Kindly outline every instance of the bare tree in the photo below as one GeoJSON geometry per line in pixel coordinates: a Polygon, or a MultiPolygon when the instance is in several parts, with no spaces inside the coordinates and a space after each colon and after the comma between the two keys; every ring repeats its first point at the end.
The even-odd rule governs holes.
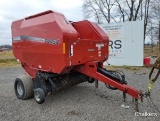
{"type": "Polygon", "coordinates": [[[123,21],[121,22],[129,21],[144,20],[144,41],[147,34],[149,17],[150,1],[152,0],[84,0],[83,8],[85,17],[85,19],[88,18],[95,17],[97,22],[97,23],[101,23],[105,22],[109,23],[114,22],[118,22],[123,21]]]}
{"type": "Polygon", "coordinates": [[[123,22],[126,21],[135,21],[141,19],[142,21],[143,15],[147,18],[149,6],[150,0],[84,0],[83,8],[85,16],[85,18],[89,18],[95,16],[102,19],[102,18],[106,18],[105,19],[108,23],[117,21],[119,17],[123,22]],[[145,4],[144,7],[145,10],[143,10],[143,3],[145,4]],[[144,11],[144,15],[143,13],[144,11]]]}
{"type": "Polygon", "coordinates": [[[144,20],[144,41],[146,36],[147,36],[148,30],[149,13],[150,5],[151,0],[116,0],[117,11],[117,15],[118,14],[120,15],[118,16],[121,22],[122,21],[129,21],[144,20]]]}
{"type": "MultiPolygon", "coordinates": [[[[150,27],[150,31],[153,31],[151,32],[154,36],[154,39],[158,41],[159,41],[160,44],[160,4],[159,0],[155,0],[151,2],[151,9],[150,14],[151,12],[150,17],[152,25],[152,27],[150,27]]],[[[151,34],[150,36],[152,36],[151,34]]],[[[160,48],[159,49],[160,51],[160,48]]]]}
{"type": "Polygon", "coordinates": [[[107,21],[105,22],[110,23],[112,21],[116,22],[115,18],[113,17],[112,10],[116,0],[84,0],[83,9],[84,17],[87,18],[95,17],[98,23],[103,23],[103,21],[107,21]]]}
{"type": "Polygon", "coordinates": [[[122,6],[123,2],[119,0],[116,0],[117,10],[118,8],[117,12],[118,16],[117,17],[119,16],[119,20],[124,22],[125,20],[126,15],[129,15],[126,13],[126,9],[123,5],[122,6]]]}
{"type": "MultiPolygon", "coordinates": [[[[149,13],[150,3],[152,1],[148,0],[145,0],[144,3],[144,41],[147,34],[147,29],[149,17],[149,13]]],[[[149,31],[148,30],[148,32],[149,32],[149,31]]]]}
{"type": "Polygon", "coordinates": [[[140,10],[142,9],[140,9],[142,6],[142,1],[144,0],[129,0],[131,1],[125,0],[116,0],[116,2],[119,12],[120,13],[122,18],[123,18],[123,22],[126,21],[135,21],[140,18],[140,12],[141,14],[140,10]]]}

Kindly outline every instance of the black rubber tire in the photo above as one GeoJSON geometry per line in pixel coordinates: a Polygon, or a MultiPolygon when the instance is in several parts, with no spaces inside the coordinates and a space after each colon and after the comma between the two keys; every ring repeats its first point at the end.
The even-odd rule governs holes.
{"type": "Polygon", "coordinates": [[[34,97],[37,103],[40,104],[44,103],[45,99],[45,95],[44,91],[40,88],[38,88],[34,90],[34,97]]]}
{"type": "Polygon", "coordinates": [[[14,87],[15,93],[18,99],[20,99],[25,100],[30,98],[33,97],[33,82],[32,78],[28,75],[23,75],[23,76],[16,78],[15,82],[14,83],[14,87]]]}

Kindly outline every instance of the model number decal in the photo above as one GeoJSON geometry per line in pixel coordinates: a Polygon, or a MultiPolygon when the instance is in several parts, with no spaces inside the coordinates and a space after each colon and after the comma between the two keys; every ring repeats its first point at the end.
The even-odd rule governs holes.
{"type": "Polygon", "coordinates": [[[24,40],[33,41],[46,43],[51,44],[58,45],[59,44],[59,40],[57,39],[47,39],[35,37],[30,36],[26,36],[22,35],[24,36],[17,36],[12,38],[13,41],[19,41],[24,40]]]}
{"type": "Polygon", "coordinates": [[[59,44],[59,40],[53,39],[47,39],[46,38],[45,43],[51,44],[55,44],[58,45],[59,44]]]}

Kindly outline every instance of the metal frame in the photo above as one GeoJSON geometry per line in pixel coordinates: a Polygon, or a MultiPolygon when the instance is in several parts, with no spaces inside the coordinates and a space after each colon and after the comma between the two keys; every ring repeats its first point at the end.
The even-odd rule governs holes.
{"type": "Polygon", "coordinates": [[[100,72],[97,72],[98,65],[99,65],[97,61],[93,61],[95,62],[89,62],[83,65],[81,65],[74,69],[77,71],[84,74],[96,79],[97,80],[98,80],[105,83],[106,84],[108,84],[115,87],[124,92],[128,94],[137,99],[141,99],[141,92],[131,87],[126,84],[123,84],[112,79],[104,75],[99,73],[100,72]]]}

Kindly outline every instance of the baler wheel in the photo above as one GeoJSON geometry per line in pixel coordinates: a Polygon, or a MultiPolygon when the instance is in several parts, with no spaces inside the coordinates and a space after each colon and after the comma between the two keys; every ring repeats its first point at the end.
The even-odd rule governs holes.
{"type": "Polygon", "coordinates": [[[44,91],[40,88],[38,88],[34,90],[34,97],[36,101],[38,104],[42,104],[45,100],[45,95],[44,91]]]}
{"type": "Polygon", "coordinates": [[[32,97],[33,97],[33,81],[31,77],[27,75],[23,75],[23,76],[16,78],[15,82],[14,83],[14,87],[15,93],[18,99],[22,99],[23,100],[28,99],[32,97]]]}

